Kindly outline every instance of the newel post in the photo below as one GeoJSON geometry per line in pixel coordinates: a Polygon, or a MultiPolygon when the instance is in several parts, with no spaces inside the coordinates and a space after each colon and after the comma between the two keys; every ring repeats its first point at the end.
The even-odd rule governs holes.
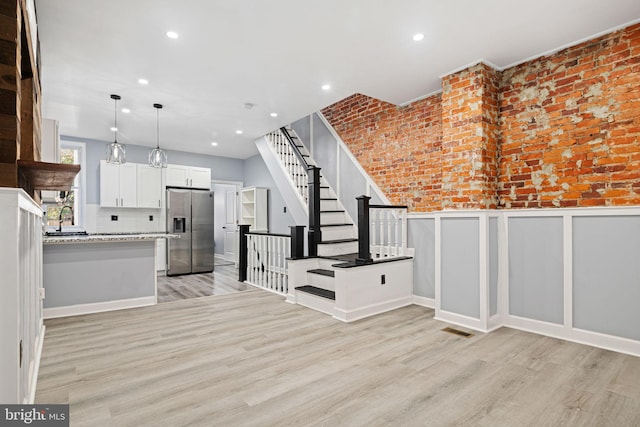
{"type": "Polygon", "coordinates": [[[308,176],[308,185],[309,195],[308,193],[309,215],[308,250],[308,256],[317,256],[317,243],[322,241],[320,223],[320,168],[311,165],[307,170],[308,176]]]}
{"type": "Polygon", "coordinates": [[[291,234],[290,243],[290,255],[291,259],[298,259],[304,257],[304,230],[305,226],[290,226],[290,236],[291,234]]]}
{"type": "Polygon", "coordinates": [[[370,251],[370,230],[369,207],[369,202],[371,197],[363,195],[356,198],[358,210],[358,257],[355,262],[358,264],[368,264],[373,263],[370,251]]]}
{"type": "Polygon", "coordinates": [[[238,271],[238,280],[243,283],[247,277],[247,235],[250,229],[250,225],[239,225],[239,249],[238,258],[239,262],[238,271]]]}

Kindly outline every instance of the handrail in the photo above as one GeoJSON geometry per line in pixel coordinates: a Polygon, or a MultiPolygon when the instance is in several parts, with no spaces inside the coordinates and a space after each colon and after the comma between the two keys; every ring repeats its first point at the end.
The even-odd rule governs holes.
{"type": "Polygon", "coordinates": [[[293,140],[293,139],[286,128],[287,127],[281,127],[280,130],[287,140],[291,146],[292,149],[294,153],[300,162],[305,168],[305,169],[309,169],[310,166],[304,158],[298,147],[293,140]]]}
{"type": "Polygon", "coordinates": [[[369,208],[382,209],[408,209],[408,206],[404,205],[369,205],[369,208]]]}

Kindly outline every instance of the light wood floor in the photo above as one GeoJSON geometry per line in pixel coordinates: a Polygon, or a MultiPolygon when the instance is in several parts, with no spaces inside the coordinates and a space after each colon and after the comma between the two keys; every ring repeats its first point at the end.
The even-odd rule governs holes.
{"type": "Polygon", "coordinates": [[[640,426],[640,359],[625,355],[504,328],[496,332],[465,338],[440,331],[446,324],[433,320],[433,310],[411,306],[347,325],[304,307],[284,303],[281,297],[258,289],[233,294],[183,300],[149,307],[46,321],[47,328],[36,398],[36,403],[70,403],[71,426],[439,426],[458,425],[481,426],[640,426]]]}
{"type": "Polygon", "coordinates": [[[217,263],[212,273],[193,274],[177,276],[171,276],[159,275],[157,279],[157,297],[159,303],[191,298],[215,295],[221,295],[248,290],[254,288],[237,280],[238,276],[237,270],[232,263],[224,263],[221,265],[217,263]]]}

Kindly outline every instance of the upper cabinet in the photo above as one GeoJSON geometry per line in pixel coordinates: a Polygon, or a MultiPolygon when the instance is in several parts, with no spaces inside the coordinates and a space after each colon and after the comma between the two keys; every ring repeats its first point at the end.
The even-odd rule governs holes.
{"type": "Polygon", "coordinates": [[[204,189],[210,189],[211,185],[211,170],[207,168],[171,164],[167,166],[166,173],[166,186],[171,187],[195,188],[204,189]]]}
{"type": "Polygon", "coordinates": [[[105,207],[137,207],[137,164],[127,163],[121,165],[108,163],[102,159],[100,166],[100,206],[105,207]]]}
{"type": "Polygon", "coordinates": [[[137,164],[137,207],[144,208],[161,208],[162,192],[162,180],[161,169],[152,167],[144,164],[137,164]]]}

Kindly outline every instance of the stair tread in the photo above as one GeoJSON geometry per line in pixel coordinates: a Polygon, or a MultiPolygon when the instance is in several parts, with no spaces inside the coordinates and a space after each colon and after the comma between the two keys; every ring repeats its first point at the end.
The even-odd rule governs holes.
{"type": "Polygon", "coordinates": [[[323,201],[321,200],[333,201],[337,201],[337,198],[322,198],[319,200],[323,201]]]}
{"type": "Polygon", "coordinates": [[[308,273],[316,274],[329,277],[335,277],[335,272],[331,270],[323,269],[310,269],[312,270],[307,270],[307,274],[308,273]]]}
{"type": "Polygon", "coordinates": [[[341,213],[346,212],[343,210],[321,210],[320,213],[341,213]]]}
{"type": "Polygon", "coordinates": [[[358,257],[358,253],[351,253],[347,254],[343,254],[326,256],[321,256],[318,258],[329,259],[339,261],[347,262],[351,262],[355,261],[358,257]]]}
{"type": "Polygon", "coordinates": [[[295,288],[296,290],[308,293],[314,295],[318,296],[335,301],[335,292],[320,288],[310,285],[300,286],[295,288]]]}
{"type": "Polygon", "coordinates": [[[320,227],[332,227],[349,226],[353,226],[353,224],[349,223],[340,223],[336,224],[321,224],[320,227]]]}
{"type": "Polygon", "coordinates": [[[359,240],[356,238],[351,238],[347,239],[341,239],[329,240],[325,240],[317,243],[320,244],[330,244],[343,243],[356,242],[359,240]]]}

